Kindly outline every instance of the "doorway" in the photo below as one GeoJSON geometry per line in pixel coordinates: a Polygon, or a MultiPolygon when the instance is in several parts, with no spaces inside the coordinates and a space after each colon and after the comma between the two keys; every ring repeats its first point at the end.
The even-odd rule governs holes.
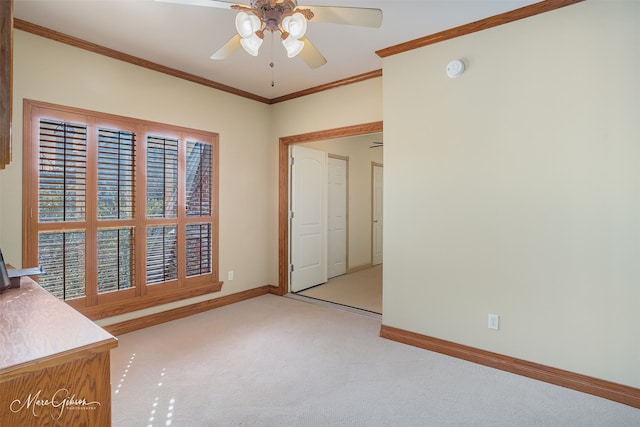
{"type": "MultiPolygon", "coordinates": [[[[290,291],[290,270],[289,223],[289,199],[292,189],[290,188],[288,172],[289,166],[289,149],[290,145],[316,141],[337,139],[347,137],[382,133],[382,121],[366,124],[346,127],[280,138],[279,187],[279,280],[278,294],[285,295],[290,291]]],[[[368,247],[367,262],[369,267],[373,264],[372,255],[375,251],[372,250],[372,237],[369,237],[367,243],[368,247]]],[[[367,223],[369,236],[371,236],[372,231],[371,219],[367,223]]],[[[369,216],[373,208],[372,202],[369,202],[367,209],[369,216]]],[[[371,198],[373,191],[370,187],[366,195],[371,198]]],[[[371,177],[371,172],[368,172],[367,180],[371,177]]],[[[349,246],[353,243],[349,239],[349,246]]],[[[346,267],[352,266],[349,262],[346,267]]],[[[349,272],[350,268],[345,269],[349,272]]],[[[371,168],[370,164],[367,168],[371,168]]]]}

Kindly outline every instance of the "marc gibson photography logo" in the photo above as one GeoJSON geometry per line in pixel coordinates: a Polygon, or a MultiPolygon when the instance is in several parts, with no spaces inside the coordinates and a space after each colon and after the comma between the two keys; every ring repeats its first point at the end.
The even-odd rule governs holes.
{"type": "Polygon", "coordinates": [[[51,415],[52,418],[56,420],[60,419],[66,410],[94,410],[101,406],[100,402],[94,401],[88,401],[84,398],[78,398],[75,393],[73,394],[67,389],[63,388],[58,390],[48,399],[42,396],[42,390],[37,391],[35,394],[31,393],[25,400],[17,399],[13,400],[10,405],[10,409],[14,414],[23,411],[31,411],[33,415],[37,417],[45,407],[50,407],[54,409],[51,415]]]}

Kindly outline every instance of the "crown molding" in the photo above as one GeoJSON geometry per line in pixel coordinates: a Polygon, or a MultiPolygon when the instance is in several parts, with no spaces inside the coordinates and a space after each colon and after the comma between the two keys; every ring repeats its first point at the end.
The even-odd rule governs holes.
{"type": "Polygon", "coordinates": [[[391,56],[426,46],[470,34],[526,18],[548,12],[584,1],[585,0],[546,0],[540,2],[474,22],[453,28],[376,51],[376,54],[382,58],[391,56]]]}
{"type": "Polygon", "coordinates": [[[14,18],[14,28],[20,30],[65,44],[115,59],[155,71],[202,85],[242,97],[267,104],[273,104],[293,99],[347,85],[382,76],[382,70],[377,70],[350,77],[293,93],[272,99],[267,98],[188,73],[168,67],[131,55],[78,38],[16,18],[14,18]]]}
{"type": "Polygon", "coordinates": [[[339,87],[356,83],[375,78],[381,77],[383,74],[382,69],[376,70],[350,77],[300,91],[279,97],[270,100],[270,104],[273,104],[297,98],[320,92],[332,89],[339,87]]]}
{"type": "Polygon", "coordinates": [[[271,103],[269,99],[216,82],[188,73],[158,64],[150,61],[90,42],[31,23],[20,19],[14,18],[14,28],[20,30],[65,44],[135,65],[169,75],[192,82],[239,96],[268,104],[271,103]]]}

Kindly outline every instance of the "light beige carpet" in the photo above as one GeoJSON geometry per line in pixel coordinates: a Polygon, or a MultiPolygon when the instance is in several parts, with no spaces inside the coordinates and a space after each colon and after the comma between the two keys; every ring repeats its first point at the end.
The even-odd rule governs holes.
{"type": "Polygon", "coordinates": [[[640,410],[600,398],[380,338],[380,321],[369,317],[272,295],[266,295],[182,319],[119,336],[119,347],[111,351],[112,410],[114,427],[162,426],[201,427],[258,426],[262,427],[439,426],[509,427],[552,426],[636,427],[640,425],[640,410]]]}
{"type": "Polygon", "coordinates": [[[382,314],[382,264],[350,274],[343,275],[330,279],[327,283],[296,293],[300,295],[344,305],[368,311],[375,313],[382,314]]]}

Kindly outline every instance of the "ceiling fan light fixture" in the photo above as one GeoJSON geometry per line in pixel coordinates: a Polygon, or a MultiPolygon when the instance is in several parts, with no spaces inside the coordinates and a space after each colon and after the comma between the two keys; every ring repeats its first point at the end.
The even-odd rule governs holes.
{"type": "MultiPolygon", "coordinates": [[[[223,59],[228,57],[242,46],[249,54],[256,56],[264,38],[264,32],[269,31],[273,34],[280,32],[283,45],[289,58],[299,55],[312,70],[327,63],[326,59],[305,35],[307,28],[308,21],[333,23],[376,28],[380,27],[382,23],[382,10],[374,8],[367,8],[343,6],[309,6],[309,8],[299,8],[297,0],[244,0],[243,4],[235,4],[235,0],[155,0],[169,3],[188,4],[233,10],[237,11],[235,22],[237,33],[210,57],[213,59],[223,59]]],[[[273,68],[273,62],[269,65],[273,68]]]]}
{"type": "Polygon", "coordinates": [[[251,35],[260,29],[261,23],[258,17],[253,14],[249,14],[243,11],[242,11],[237,14],[235,21],[236,28],[238,33],[241,37],[246,38],[251,37],[251,35]]]}
{"type": "Polygon", "coordinates": [[[289,58],[292,58],[296,56],[301,52],[304,47],[304,42],[295,38],[292,36],[288,36],[281,41],[286,50],[289,58]]]}
{"type": "Polygon", "coordinates": [[[307,20],[303,14],[299,12],[297,12],[292,15],[285,17],[282,21],[282,26],[284,30],[296,39],[300,39],[305,35],[307,28],[307,20]]]}

